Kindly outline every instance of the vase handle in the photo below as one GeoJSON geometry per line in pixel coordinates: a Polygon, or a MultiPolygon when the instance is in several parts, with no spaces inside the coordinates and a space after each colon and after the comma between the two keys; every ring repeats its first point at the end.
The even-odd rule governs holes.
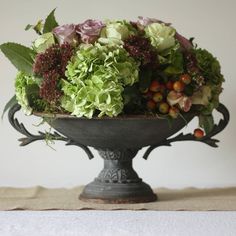
{"type": "Polygon", "coordinates": [[[19,111],[21,108],[22,107],[18,104],[16,104],[10,108],[8,114],[8,119],[11,125],[19,132],[25,136],[25,137],[19,139],[20,143],[20,146],[25,146],[35,141],[41,140],[45,140],[48,137],[50,137],[50,140],[61,141],[65,141],[66,143],[66,145],[73,145],[78,146],[84,150],[88,156],[89,159],[92,159],[94,157],[92,153],[88,147],[84,145],[69,139],[63,136],[56,132],[51,133],[45,132],[46,133],[39,131],[37,135],[31,134],[25,127],[21,122],[20,124],[17,118],[15,118],[15,113],[19,111]]]}
{"type": "Polygon", "coordinates": [[[179,141],[196,141],[204,143],[212,147],[218,147],[217,142],[219,142],[219,140],[211,138],[222,131],[227,125],[229,121],[230,117],[228,109],[222,104],[220,103],[216,110],[223,115],[223,119],[220,120],[218,124],[215,124],[211,132],[203,137],[201,138],[197,138],[192,134],[185,134],[181,133],[175,137],[167,139],[155,145],[150,146],[146,151],[144,154],[143,158],[146,160],[151,152],[156,148],[160,146],[171,146],[171,143],[179,141]]]}

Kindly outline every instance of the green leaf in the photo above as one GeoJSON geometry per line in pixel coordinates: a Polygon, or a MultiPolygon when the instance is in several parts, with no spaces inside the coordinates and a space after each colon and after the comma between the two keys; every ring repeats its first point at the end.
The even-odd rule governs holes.
{"type": "Polygon", "coordinates": [[[172,51],[172,53],[171,53],[169,61],[170,61],[170,65],[165,69],[165,73],[170,74],[179,74],[183,72],[183,64],[184,64],[183,60],[183,56],[181,52],[177,51],[172,51]]]}
{"type": "Polygon", "coordinates": [[[36,25],[33,25],[29,24],[25,27],[25,31],[29,31],[27,30],[33,29],[37,34],[41,35],[42,34],[43,26],[44,28],[43,20],[39,20],[36,25]]]}
{"type": "Polygon", "coordinates": [[[4,54],[18,70],[23,72],[28,75],[32,75],[33,73],[32,66],[33,68],[33,57],[35,56],[35,52],[31,49],[22,45],[14,43],[5,43],[1,45],[0,44],[0,48],[1,50],[4,54]]]}
{"type": "Polygon", "coordinates": [[[16,104],[17,104],[16,95],[14,95],[7,103],[4,108],[1,118],[2,120],[3,118],[5,113],[12,107],[16,104]]]}
{"type": "Polygon", "coordinates": [[[139,75],[139,85],[140,91],[145,91],[150,86],[152,77],[152,71],[148,69],[142,69],[144,70],[140,70],[139,75]]]}
{"type": "Polygon", "coordinates": [[[54,15],[56,8],[47,16],[47,17],[45,21],[44,27],[43,29],[43,33],[47,33],[52,31],[54,28],[58,26],[58,24],[56,20],[54,15]]]}
{"type": "Polygon", "coordinates": [[[212,115],[200,115],[199,118],[199,126],[203,128],[205,130],[206,134],[209,134],[212,130],[214,126],[214,119],[212,115]]]}
{"type": "Polygon", "coordinates": [[[27,31],[33,28],[35,26],[33,25],[28,24],[25,28],[25,31],[27,31]]]}
{"type": "Polygon", "coordinates": [[[129,86],[125,87],[122,96],[123,94],[124,103],[125,105],[131,102],[136,102],[141,99],[140,92],[138,90],[137,86],[135,85],[131,86],[129,86]]]}

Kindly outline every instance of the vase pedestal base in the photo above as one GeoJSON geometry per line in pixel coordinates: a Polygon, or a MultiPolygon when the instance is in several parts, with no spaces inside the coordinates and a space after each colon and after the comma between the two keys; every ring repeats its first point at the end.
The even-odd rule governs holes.
{"type": "Polygon", "coordinates": [[[79,199],[84,201],[98,203],[108,203],[112,204],[133,203],[137,203],[152,202],[157,200],[157,195],[153,193],[151,187],[147,184],[143,182],[135,183],[102,183],[95,180],[95,181],[91,182],[90,184],[86,185],[83,191],[79,197],[79,199]]]}
{"type": "Polygon", "coordinates": [[[157,196],[153,192],[150,186],[142,181],[142,180],[138,175],[133,168],[132,164],[132,160],[138,152],[138,149],[99,149],[99,154],[104,160],[104,167],[103,169],[95,180],[87,185],[85,187],[79,198],[80,199],[85,201],[101,203],[132,203],[151,202],[157,200],[157,196]]]}

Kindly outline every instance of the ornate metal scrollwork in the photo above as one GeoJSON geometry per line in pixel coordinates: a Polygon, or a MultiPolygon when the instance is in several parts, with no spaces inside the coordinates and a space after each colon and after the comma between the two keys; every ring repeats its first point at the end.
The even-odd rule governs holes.
{"type": "Polygon", "coordinates": [[[132,166],[132,160],[135,156],[137,153],[139,149],[135,148],[137,149],[98,149],[100,155],[104,160],[104,168],[96,179],[96,181],[106,183],[137,183],[142,181],[134,170],[132,166]]]}
{"type": "Polygon", "coordinates": [[[66,145],[73,145],[77,146],[81,148],[85,151],[88,156],[89,159],[92,159],[94,157],[92,153],[88,147],[82,144],[78,143],[63,136],[56,132],[51,133],[43,132],[39,131],[37,135],[31,134],[25,127],[21,122],[20,124],[17,118],[15,118],[15,113],[19,111],[21,108],[22,107],[18,104],[16,104],[9,110],[8,114],[8,118],[11,125],[19,132],[25,136],[25,137],[19,139],[20,143],[20,146],[25,146],[35,141],[41,140],[45,140],[48,136],[50,136],[50,140],[61,141],[65,141],[66,143],[66,145]]]}
{"type": "Polygon", "coordinates": [[[143,158],[146,160],[151,152],[156,148],[160,146],[171,146],[171,143],[179,141],[195,141],[204,143],[212,147],[218,147],[217,142],[219,142],[219,140],[211,138],[222,131],[227,125],[230,117],[228,109],[222,104],[220,103],[217,109],[215,109],[223,115],[223,119],[220,120],[218,124],[215,124],[211,132],[203,137],[198,139],[192,134],[185,134],[181,133],[175,137],[167,139],[155,145],[150,146],[146,151],[144,154],[143,158]]]}
{"type": "Polygon", "coordinates": [[[128,149],[118,149],[114,150],[106,149],[97,149],[99,153],[100,156],[105,160],[128,160],[133,159],[133,158],[137,153],[139,149],[130,149],[126,148],[128,149]]]}
{"type": "Polygon", "coordinates": [[[96,181],[110,183],[137,183],[142,181],[138,176],[136,172],[131,168],[133,167],[125,167],[125,166],[122,168],[104,169],[101,171],[99,175],[96,179],[96,181]]]}

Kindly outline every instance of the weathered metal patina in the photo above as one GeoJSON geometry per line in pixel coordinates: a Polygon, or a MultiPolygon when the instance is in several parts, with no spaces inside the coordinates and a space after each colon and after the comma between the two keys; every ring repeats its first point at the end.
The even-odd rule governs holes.
{"type": "MultiPolygon", "coordinates": [[[[68,115],[56,115],[37,113],[33,113],[37,116],[51,118],[49,123],[57,132],[50,134],[51,139],[65,141],[67,145],[76,145],[82,148],[91,160],[94,156],[88,147],[93,147],[98,150],[99,154],[104,160],[104,168],[95,180],[87,185],[85,187],[79,198],[86,201],[106,203],[135,203],[156,201],[157,197],[153,192],[150,186],[142,181],[132,167],[132,160],[140,149],[144,147],[148,147],[142,158],[147,159],[152,150],[163,145],[170,146],[172,142],[181,141],[196,141],[204,143],[216,148],[218,140],[212,138],[226,127],[229,121],[229,113],[226,107],[221,103],[216,110],[224,116],[209,134],[200,139],[196,139],[192,134],[180,134],[173,138],[169,138],[185,126],[186,122],[190,122],[194,117],[194,113],[186,113],[185,120],[180,117],[174,120],[170,127],[166,119],[161,119],[155,116],[120,116],[112,118],[107,117],[87,119],[88,118],[78,118],[68,115]]],[[[15,105],[9,111],[8,115],[10,123],[18,132],[22,133],[25,137],[21,138],[21,146],[24,146],[32,142],[45,139],[47,134],[42,132],[36,135],[31,134],[15,117],[15,113],[21,109],[20,105],[15,105]]]]}

